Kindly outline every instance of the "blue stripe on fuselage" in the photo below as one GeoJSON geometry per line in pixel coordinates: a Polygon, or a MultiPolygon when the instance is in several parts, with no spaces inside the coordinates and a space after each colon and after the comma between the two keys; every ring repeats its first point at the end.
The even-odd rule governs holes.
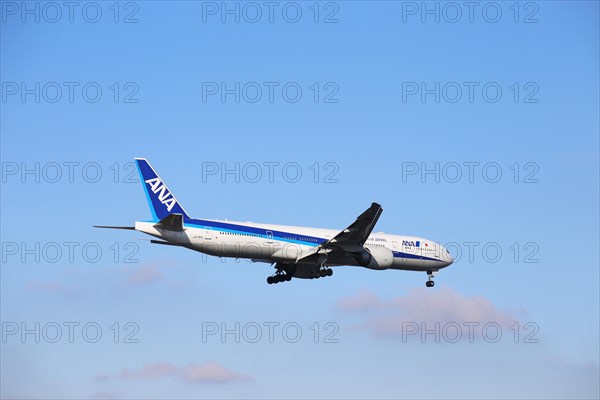
{"type": "MultiPolygon", "coordinates": [[[[318,237],[299,234],[295,233],[279,231],[271,229],[260,228],[217,221],[194,219],[187,219],[183,225],[195,228],[214,230],[218,229],[219,231],[246,235],[250,234],[263,239],[268,239],[267,232],[271,232],[274,240],[311,246],[315,246],[326,241],[326,239],[318,237]]],[[[398,258],[417,259],[442,262],[444,260],[397,251],[393,251],[393,256],[398,258]]]]}
{"type": "Polygon", "coordinates": [[[315,246],[326,241],[326,239],[317,237],[311,236],[288,232],[279,231],[271,229],[260,228],[223,222],[194,219],[190,219],[185,221],[184,225],[196,228],[214,230],[218,229],[219,231],[247,235],[255,235],[260,238],[268,239],[267,232],[271,232],[274,240],[311,246],[315,246]]]}
{"type": "Polygon", "coordinates": [[[406,253],[397,251],[393,251],[393,255],[394,257],[403,258],[415,259],[424,260],[434,261],[443,262],[443,260],[422,256],[415,254],[406,253]]]}

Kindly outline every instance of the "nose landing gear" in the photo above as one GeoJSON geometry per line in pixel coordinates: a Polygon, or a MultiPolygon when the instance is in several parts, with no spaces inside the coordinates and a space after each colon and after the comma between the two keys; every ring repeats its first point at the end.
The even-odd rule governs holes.
{"type": "Polygon", "coordinates": [[[427,271],[428,276],[428,280],[426,282],[426,286],[428,287],[432,287],[436,284],[435,283],[432,279],[433,279],[434,271],[428,270],[430,271],[427,271]]]}

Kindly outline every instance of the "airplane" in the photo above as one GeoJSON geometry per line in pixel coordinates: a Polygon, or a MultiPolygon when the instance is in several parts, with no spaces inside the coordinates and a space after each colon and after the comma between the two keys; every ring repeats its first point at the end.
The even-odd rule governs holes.
{"type": "Polygon", "coordinates": [[[381,232],[371,233],[384,209],[375,202],[344,230],[337,230],[305,227],[191,218],[164,182],[145,158],[134,158],[152,215],[151,221],[136,221],[134,226],[94,226],[100,228],[135,230],[152,236],[161,240],[150,240],[151,243],[183,247],[213,256],[250,259],[251,261],[269,263],[275,267],[275,273],[267,278],[267,283],[271,284],[289,281],[293,278],[314,279],[333,275],[332,267],[347,266],[362,267],[373,270],[405,270],[427,272],[426,287],[434,287],[433,275],[441,269],[451,265],[454,260],[450,253],[442,244],[422,237],[394,235],[381,232]]]}

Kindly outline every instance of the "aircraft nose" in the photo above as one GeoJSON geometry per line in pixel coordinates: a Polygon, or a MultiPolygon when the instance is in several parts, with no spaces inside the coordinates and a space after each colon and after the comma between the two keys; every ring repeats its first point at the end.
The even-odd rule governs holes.
{"type": "Polygon", "coordinates": [[[446,267],[450,265],[454,262],[454,258],[453,257],[447,248],[443,246],[441,246],[442,251],[441,258],[444,262],[446,267]]]}

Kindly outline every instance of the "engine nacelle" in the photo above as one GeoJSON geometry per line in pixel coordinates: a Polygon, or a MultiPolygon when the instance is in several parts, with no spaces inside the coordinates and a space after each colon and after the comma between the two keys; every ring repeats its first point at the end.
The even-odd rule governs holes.
{"type": "Polygon", "coordinates": [[[393,263],[393,252],[387,248],[383,247],[365,247],[363,251],[356,253],[356,258],[359,264],[364,267],[371,269],[378,270],[382,270],[387,269],[391,267],[393,263]]]}

